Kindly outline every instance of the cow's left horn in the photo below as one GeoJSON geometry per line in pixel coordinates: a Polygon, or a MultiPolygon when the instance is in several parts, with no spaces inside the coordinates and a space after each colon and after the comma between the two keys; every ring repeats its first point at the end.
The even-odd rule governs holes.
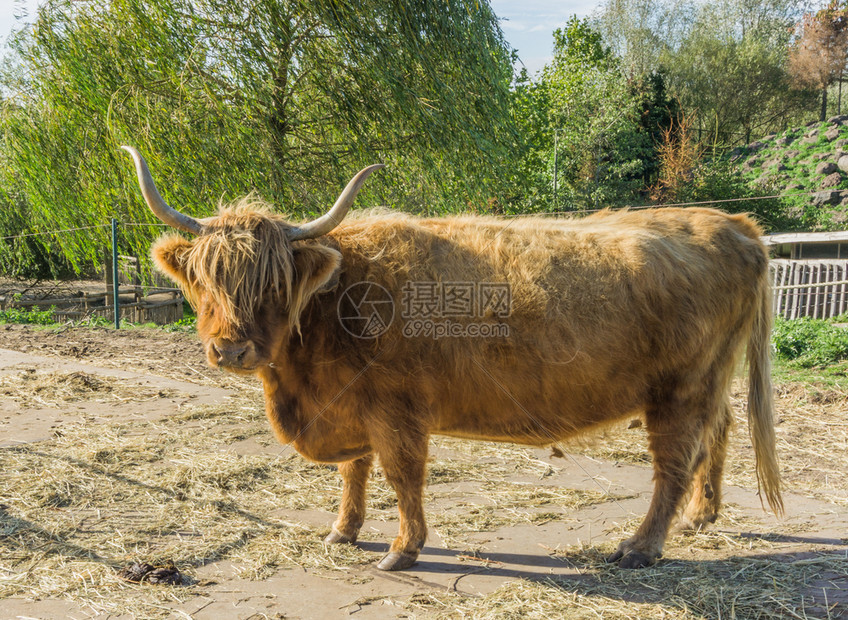
{"type": "Polygon", "coordinates": [[[176,210],[169,206],[159,193],[155,185],[145,160],[135,148],[125,145],[120,147],[127,151],[133,158],[141,191],[148,206],[155,215],[166,224],[173,227],[195,235],[201,234],[203,230],[203,224],[199,221],[176,210]]]}
{"type": "Polygon", "coordinates": [[[355,198],[365,181],[372,172],[384,167],[384,164],[376,164],[365,168],[352,178],[328,213],[313,221],[292,229],[288,232],[288,236],[291,241],[316,238],[328,233],[341,223],[351,206],[355,198]]]}

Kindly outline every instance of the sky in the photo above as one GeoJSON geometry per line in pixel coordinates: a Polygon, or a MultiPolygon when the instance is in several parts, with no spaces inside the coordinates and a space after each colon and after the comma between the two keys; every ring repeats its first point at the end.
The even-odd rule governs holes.
{"type": "MultiPolygon", "coordinates": [[[[586,16],[592,12],[598,4],[598,0],[490,0],[492,8],[501,19],[501,25],[506,39],[510,45],[518,50],[519,58],[532,77],[551,59],[553,42],[552,32],[555,28],[563,26],[571,15],[586,16]]],[[[0,47],[4,46],[6,40],[13,28],[18,28],[22,22],[17,17],[28,15],[28,20],[33,20],[39,0],[0,0],[0,47]]]]}
{"type": "Polygon", "coordinates": [[[31,17],[35,17],[35,10],[40,0],[0,0],[0,45],[5,45],[6,40],[13,29],[17,27],[21,22],[16,18],[24,16],[26,14],[31,17]]]}
{"type": "Polygon", "coordinates": [[[573,14],[579,17],[589,16],[600,3],[598,0],[489,0],[495,13],[501,20],[501,27],[508,43],[518,51],[519,59],[527,69],[532,77],[552,58],[553,38],[553,30],[564,25],[573,14]]]}

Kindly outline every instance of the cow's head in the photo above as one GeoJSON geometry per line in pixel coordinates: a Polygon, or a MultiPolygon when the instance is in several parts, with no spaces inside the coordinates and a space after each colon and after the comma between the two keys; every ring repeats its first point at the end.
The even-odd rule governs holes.
{"type": "Polygon", "coordinates": [[[177,282],[198,314],[198,332],[205,346],[210,365],[240,372],[252,372],[272,362],[273,352],[294,333],[299,332],[301,315],[309,300],[322,289],[331,288],[338,277],[342,255],[337,250],[313,240],[328,233],[342,221],[365,180],[380,164],[363,169],[348,184],[334,205],[326,215],[304,225],[293,225],[255,200],[247,199],[220,210],[218,216],[197,220],[169,207],[157,190],[145,161],[133,147],[124,146],[134,159],[142,193],[148,206],[164,223],[196,236],[191,240],[175,234],[164,235],[152,246],[152,256],[157,267],[177,282]]]}

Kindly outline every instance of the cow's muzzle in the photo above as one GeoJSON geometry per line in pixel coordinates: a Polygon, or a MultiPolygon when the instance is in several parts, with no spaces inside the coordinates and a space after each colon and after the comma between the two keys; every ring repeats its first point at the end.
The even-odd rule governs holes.
{"type": "Polygon", "coordinates": [[[210,364],[227,369],[240,370],[252,370],[258,365],[258,356],[255,344],[250,340],[237,342],[225,339],[216,339],[209,342],[207,354],[210,364]]]}

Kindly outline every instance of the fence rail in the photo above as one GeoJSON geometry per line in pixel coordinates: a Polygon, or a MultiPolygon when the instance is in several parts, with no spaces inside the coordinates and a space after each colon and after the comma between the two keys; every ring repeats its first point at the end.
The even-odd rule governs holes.
{"type": "MultiPolygon", "coordinates": [[[[26,287],[22,289],[16,288],[13,283],[0,291],[0,310],[15,308],[25,310],[53,310],[53,316],[58,320],[68,319],[77,320],[95,316],[101,316],[114,319],[115,309],[113,300],[114,292],[111,282],[100,282],[101,290],[71,291],[66,288],[57,294],[52,290],[42,291],[37,288],[26,287]]],[[[183,317],[183,297],[179,288],[157,286],[127,285],[122,281],[118,289],[120,318],[132,322],[166,324],[175,322],[183,317]]],[[[125,280],[133,275],[122,270],[119,275],[120,280],[125,280]]]]}
{"type": "MultiPolygon", "coordinates": [[[[105,291],[48,299],[42,299],[26,294],[0,290],[0,310],[13,307],[28,308],[55,308],[56,317],[76,318],[93,315],[112,316],[118,328],[120,318],[141,322],[171,323],[182,318],[183,297],[179,289],[169,287],[159,276],[152,286],[140,287],[139,266],[137,257],[118,255],[117,226],[165,226],[161,224],[122,223],[112,220],[112,244],[104,254],[105,291]]],[[[848,259],[771,259],[769,268],[773,294],[773,307],[775,315],[790,319],[805,317],[827,318],[848,313],[848,259]]],[[[0,237],[0,242],[37,235],[54,235],[110,225],[100,225],[70,229],[31,233],[0,237]]],[[[783,235],[763,238],[769,244],[788,241],[783,235]]]]}
{"type": "Polygon", "coordinates": [[[842,259],[772,259],[770,263],[770,273],[773,290],[773,307],[775,315],[790,319],[805,317],[826,318],[837,316],[848,312],[848,260],[842,259]]]}

